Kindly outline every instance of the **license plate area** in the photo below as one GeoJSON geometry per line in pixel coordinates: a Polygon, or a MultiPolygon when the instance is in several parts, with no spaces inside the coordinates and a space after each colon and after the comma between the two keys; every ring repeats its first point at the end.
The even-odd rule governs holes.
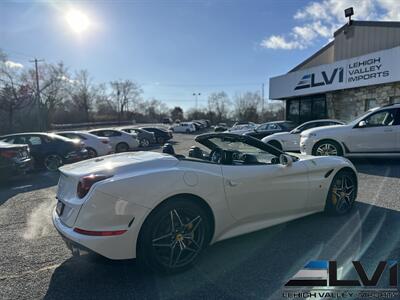
{"type": "Polygon", "coordinates": [[[61,216],[64,210],[65,204],[63,202],[59,201],[58,200],[56,207],[56,212],[58,216],[61,216]]]}

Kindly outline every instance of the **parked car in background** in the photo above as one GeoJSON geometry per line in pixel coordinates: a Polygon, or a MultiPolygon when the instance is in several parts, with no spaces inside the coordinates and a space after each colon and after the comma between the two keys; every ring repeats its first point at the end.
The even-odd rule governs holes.
{"type": "Polygon", "coordinates": [[[228,127],[226,123],[220,123],[214,127],[214,131],[217,132],[223,132],[228,130],[228,127]]]}
{"type": "MultiPolygon", "coordinates": [[[[168,129],[172,130],[173,132],[184,133],[191,133],[197,131],[195,123],[191,122],[182,122],[179,124],[175,124],[168,129]]],[[[197,126],[199,126],[198,124],[197,126]]]]}
{"type": "Polygon", "coordinates": [[[264,143],[268,143],[275,147],[284,151],[300,151],[300,134],[304,131],[309,129],[323,126],[340,125],[346,124],[338,120],[324,119],[319,120],[315,120],[306,122],[300,125],[289,132],[282,132],[273,134],[263,138],[262,140],[264,143]]]}
{"type": "Polygon", "coordinates": [[[290,121],[278,121],[274,122],[270,122],[262,124],[252,130],[248,131],[242,134],[254,137],[258,139],[261,139],[269,135],[280,132],[286,132],[290,131],[296,127],[296,124],[290,121]]]}
{"type": "Polygon", "coordinates": [[[156,142],[155,134],[151,132],[138,128],[130,127],[124,127],[119,129],[130,134],[132,134],[136,135],[139,141],[141,147],[147,147],[151,145],[151,144],[155,144],[156,142]]]}
{"type": "Polygon", "coordinates": [[[100,137],[107,137],[110,141],[111,146],[112,144],[113,151],[118,153],[133,150],[139,147],[139,140],[133,135],[123,131],[114,129],[106,129],[95,129],[88,131],[90,133],[100,137]]]}
{"type": "Polygon", "coordinates": [[[20,133],[16,134],[13,134],[0,137],[0,141],[13,144],[27,144],[29,147],[32,158],[33,157],[36,168],[41,168],[43,167],[50,171],[56,171],[61,165],[76,162],[88,158],[88,152],[80,141],[75,141],[56,134],[42,133],[20,133]]]}
{"type": "Polygon", "coordinates": [[[14,144],[16,145],[3,142],[0,142],[0,180],[5,180],[13,176],[18,175],[24,174],[29,171],[33,169],[33,162],[30,154],[29,145],[20,144],[22,145],[14,144]]]}
{"type": "Polygon", "coordinates": [[[379,157],[400,156],[400,104],[392,104],[379,108],[375,108],[370,110],[364,115],[345,125],[322,127],[303,131],[301,135],[300,148],[302,153],[310,155],[331,155],[355,157],[360,156],[364,157],[368,156],[373,157],[379,157]]]}
{"type": "Polygon", "coordinates": [[[233,126],[226,131],[226,132],[238,134],[241,134],[251,131],[253,131],[257,126],[258,125],[252,122],[236,122],[233,126]]]}
{"type": "Polygon", "coordinates": [[[157,127],[141,127],[140,129],[146,130],[146,131],[154,133],[156,140],[158,144],[162,145],[167,141],[173,138],[173,136],[172,131],[157,127]]]}
{"type": "Polygon", "coordinates": [[[61,132],[57,132],[57,134],[73,140],[77,140],[83,143],[88,152],[88,157],[91,158],[99,156],[107,155],[113,153],[113,148],[111,144],[109,139],[105,137],[100,137],[93,134],[87,132],[75,131],[65,131],[61,132]]]}
{"type": "Polygon", "coordinates": [[[171,124],[172,123],[172,119],[170,118],[163,118],[162,123],[165,124],[171,124]]]}

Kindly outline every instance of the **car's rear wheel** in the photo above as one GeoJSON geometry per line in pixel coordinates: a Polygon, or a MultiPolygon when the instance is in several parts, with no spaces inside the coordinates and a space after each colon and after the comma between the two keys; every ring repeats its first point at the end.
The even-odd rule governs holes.
{"type": "Polygon", "coordinates": [[[93,148],[88,147],[87,149],[88,153],[88,157],[91,158],[97,157],[98,153],[97,155],[96,149],[95,151],[93,148]]]}
{"type": "Polygon", "coordinates": [[[144,138],[140,140],[140,146],[143,147],[148,147],[150,145],[150,141],[146,138],[144,138]]]}
{"type": "Polygon", "coordinates": [[[355,175],[352,172],[344,170],[345,171],[339,171],[334,177],[332,181],[326,202],[325,210],[328,214],[335,215],[341,215],[349,212],[353,208],[357,193],[357,184],[355,175]]]}
{"type": "Polygon", "coordinates": [[[337,142],[333,141],[319,141],[313,148],[312,155],[317,156],[341,156],[343,155],[343,151],[341,147],[337,142]]]}
{"type": "Polygon", "coordinates": [[[48,171],[53,171],[51,172],[57,171],[59,167],[63,165],[63,161],[61,157],[59,155],[55,154],[50,154],[45,157],[43,162],[45,167],[48,171]]]}
{"type": "Polygon", "coordinates": [[[138,259],[153,270],[170,273],[180,272],[191,267],[208,243],[210,235],[211,228],[208,216],[205,210],[199,205],[187,199],[179,198],[169,200],[154,210],[149,216],[143,225],[140,233],[137,246],[138,252],[138,259]]]}
{"type": "Polygon", "coordinates": [[[118,143],[116,146],[116,151],[117,153],[124,152],[128,151],[129,149],[129,145],[123,142],[122,143],[118,143]]]}
{"type": "Polygon", "coordinates": [[[274,141],[269,141],[268,144],[280,150],[282,150],[282,146],[278,141],[272,140],[274,141]]]}

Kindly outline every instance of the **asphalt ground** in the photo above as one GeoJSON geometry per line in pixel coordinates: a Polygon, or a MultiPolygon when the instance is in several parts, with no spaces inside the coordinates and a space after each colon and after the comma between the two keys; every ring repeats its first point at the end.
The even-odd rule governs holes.
{"type": "MultiPolygon", "coordinates": [[[[368,160],[353,160],[359,172],[359,192],[357,205],[351,214],[340,217],[328,217],[321,213],[221,242],[208,248],[193,269],[181,274],[169,276],[156,275],[140,267],[135,260],[121,261],[112,261],[94,254],[78,257],[73,257],[51,224],[51,212],[55,204],[55,194],[58,175],[54,173],[42,172],[33,173],[25,178],[18,178],[0,187],[0,299],[215,299],[282,299],[285,291],[283,285],[311,259],[338,260],[339,273],[355,277],[349,261],[360,260],[368,273],[373,272],[379,261],[398,259],[400,252],[400,161],[384,159],[368,160]]],[[[173,144],[178,153],[186,153],[193,144],[194,135],[175,134],[173,144]]],[[[387,286],[386,272],[380,282],[387,286]]],[[[160,151],[160,147],[155,147],[151,150],[160,151]]]]}

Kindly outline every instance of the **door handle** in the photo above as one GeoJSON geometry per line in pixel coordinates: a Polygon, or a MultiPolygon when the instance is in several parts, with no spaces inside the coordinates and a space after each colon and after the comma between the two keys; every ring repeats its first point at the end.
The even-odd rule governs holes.
{"type": "Polygon", "coordinates": [[[228,179],[227,182],[228,185],[232,187],[233,187],[238,185],[238,183],[234,181],[228,179]]]}

